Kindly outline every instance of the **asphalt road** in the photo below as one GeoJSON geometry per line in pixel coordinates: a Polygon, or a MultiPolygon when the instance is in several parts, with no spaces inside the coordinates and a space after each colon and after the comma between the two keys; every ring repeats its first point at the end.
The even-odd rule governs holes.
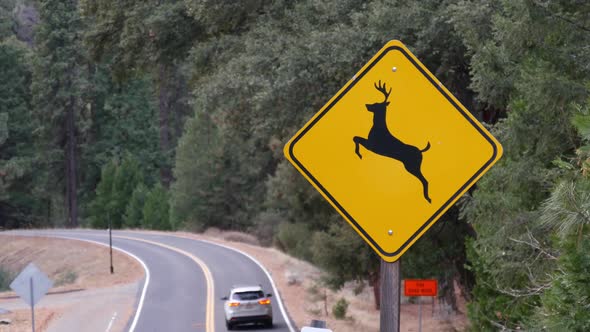
{"type": "MultiPolygon", "coordinates": [[[[295,331],[289,324],[279,303],[279,299],[267,274],[258,264],[248,257],[231,249],[210,243],[168,235],[164,235],[125,231],[113,231],[113,245],[131,253],[144,262],[149,272],[143,283],[144,295],[138,294],[138,310],[128,325],[130,331],[205,331],[209,332],[226,331],[222,297],[227,296],[232,285],[261,284],[265,292],[274,294],[272,300],[274,324],[273,329],[267,329],[260,326],[235,327],[236,330],[253,331],[295,331]]],[[[36,235],[66,237],[99,242],[108,244],[108,231],[46,231],[16,232],[20,235],[36,235]]]]}

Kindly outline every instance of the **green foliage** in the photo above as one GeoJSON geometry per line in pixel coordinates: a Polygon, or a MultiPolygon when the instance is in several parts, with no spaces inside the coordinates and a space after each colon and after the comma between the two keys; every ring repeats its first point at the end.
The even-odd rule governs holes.
{"type": "Polygon", "coordinates": [[[57,287],[74,283],[78,278],[78,276],[76,272],[71,270],[66,270],[64,271],[59,273],[56,277],[54,285],[57,287]]]}
{"type": "Polygon", "coordinates": [[[342,319],[346,318],[347,311],[349,304],[343,297],[336,302],[332,308],[332,313],[336,319],[342,319]]]}
{"type": "Polygon", "coordinates": [[[123,220],[130,198],[137,187],[143,183],[143,175],[138,162],[130,155],[126,155],[120,163],[116,160],[112,161],[103,168],[101,179],[96,190],[96,196],[91,205],[91,226],[95,228],[103,228],[108,227],[109,221],[114,229],[121,228],[123,224],[123,220]]]}
{"type": "Polygon", "coordinates": [[[91,211],[92,217],[90,218],[91,222],[91,227],[96,228],[109,228],[109,221],[111,217],[111,205],[113,186],[117,167],[116,162],[112,161],[104,166],[101,173],[101,180],[97,186],[96,191],[96,196],[91,206],[91,211]]]}
{"type": "Polygon", "coordinates": [[[36,31],[35,59],[31,88],[36,141],[39,161],[39,179],[36,184],[44,204],[48,205],[52,202],[64,201],[65,214],[50,210],[47,216],[53,224],[73,227],[78,226],[78,206],[77,195],[79,179],[78,168],[80,142],[80,136],[86,135],[91,121],[89,113],[83,105],[87,105],[86,94],[88,90],[88,72],[81,69],[87,66],[85,54],[80,41],[84,26],[80,18],[76,2],[72,1],[43,0],[38,2],[39,13],[41,22],[36,31]]]}
{"type": "Polygon", "coordinates": [[[223,178],[231,175],[221,173],[221,169],[224,162],[224,155],[219,145],[220,138],[217,133],[217,129],[208,116],[202,115],[189,121],[185,134],[180,141],[177,149],[176,164],[174,175],[177,180],[171,187],[173,224],[178,228],[184,227],[195,230],[203,230],[214,225],[226,227],[231,223],[231,216],[228,212],[232,207],[224,197],[225,193],[232,194],[225,191],[225,182],[223,178]]]}
{"type": "Polygon", "coordinates": [[[573,115],[571,119],[572,124],[576,129],[582,140],[582,145],[577,148],[575,163],[581,170],[582,175],[587,176],[590,171],[590,100],[586,100],[585,104],[574,104],[572,108],[573,110],[573,115]]]}
{"type": "Polygon", "coordinates": [[[6,291],[10,289],[9,284],[10,286],[10,284],[14,278],[13,274],[11,272],[0,266],[0,292],[6,291]]]}
{"type": "Polygon", "coordinates": [[[143,211],[145,204],[148,192],[147,187],[143,183],[139,183],[137,187],[135,188],[127,205],[124,217],[123,218],[123,228],[138,228],[142,225],[143,221],[143,211]]]}
{"type": "Polygon", "coordinates": [[[130,155],[126,155],[118,167],[115,174],[111,194],[110,209],[113,228],[121,228],[123,220],[123,216],[130,198],[133,192],[138,185],[143,182],[143,175],[139,164],[135,158],[130,155]]]}
{"type": "Polygon", "coordinates": [[[279,225],[275,241],[276,245],[283,250],[297,257],[310,261],[313,254],[311,246],[312,234],[308,225],[304,223],[292,223],[284,222],[279,225]]]}
{"type": "Polygon", "coordinates": [[[316,232],[313,236],[312,246],[311,250],[313,254],[313,261],[330,273],[326,278],[326,283],[333,288],[337,289],[343,286],[346,281],[353,280],[363,280],[368,277],[371,283],[379,271],[379,260],[376,253],[369,247],[364,242],[350,227],[332,222],[332,225],[328,231],[316,232]]]}
{"type": "Polygon", "coordinates": [[[157,181],[158,175],[157,171],[162,159],[158,144],[158,137],[157,114],[151,85],[147,78],[139,78],[122,83],[114,83],[103,66],[99,66],[93,77],[93,104],[89,106],[92,113],[92,135],[84,136],[84,148],[82,152],[81,168],[85,170],[81,183],[81,194],[84,204],[88,204],[93,198],[94,190],[100,180],[101,168],[114,159],[122,159],[126,153],[132,155],[140,165],[147,185],[151,185],[157,181]]]}
{"type": "Polygon", "coordinates": [[[201,25],[187,14],[187,8],[184,1],[141,1],[133,0],[122,3],[118,1],[108,0],[83,0],[80,5],[83,16],[92,23],[85,36],[86,44],[93,58],[98,59],[110,58],[113,64],[113,71],[116,77],[128,76],[138,69],[154,69],[148,67],[159,62],[169,62],[182,57],[201,33],[201,25]]]}
{"type": "Polygon", "coordinates": [[[261,245],[266,246],[270,246],[274,243],[275,235],[277,232],[279,226],[283,220],[281,214],[276,211],[272,210],[265,210],[256,216],[256,220],[255,220],[252,233],[256,235],[261,245]]]}
{"type": "Polygon", "coordinates": [[[158,183],[149,193],[148,192],[143,209],[143,222],[142,224],[143,228],[159,230],[172,230],[169,214],[169,196],[167,191],[158,183]]]}
{"type": "Polygon", "coordinates": [[[542,304],[536,327],[548,331],[586,331],[590,330],[590,284],[590,238],[586,234],[580,242],[576,236],[571,236],[560,244],[561,254],[558,261],[558,267],[553,275],[550,286],[541,298],[542,304]]]}
{"type": "Polygon", "coordinates": [[[554,230],[559,236],[564,237],[574,234],[582,235],[582,230],[584,226],[590,224],[590,219],[586,211],[589,211],[590,205],[590,181],[587,179],[578,179],[576,180],[565,180],[557,184],[550,196],[543,204],[542,209],[542,215],[540,219],[541,225],[554,230]]]}
{"type": "Polygon", "coordinates": [[[138,77],[143,77],[147,72],[152,80],[154,91],[158,101],[159,156],[157,165],[160,169],[160,180],[167,188],[172,180],[171,165],[174,158],[175,145],[184,125],[185,118],[190,113],[186,72],[182,63],[193,43],[204,37],[200,22],[189,15],[185,2],[179,0],[163,2],[157,1],[127,1],[123,3],[110,0],[88,0],[80,3],[82,13],[89,23],[89,27],[85,32],[86,45],[91,58],[108,63],[110,74],[117,82],[122,82],[138,77]]]}
{"type": "Polygon", "coordinates": [[[3,145],[6,140],[8,137],[8,128],[7,124],[8,120],[8,114],[6,113],[0,113],[0,145],[3,145]]]}
{"type": "Polygon", "coordinates": [[[215,35],[233,33],[238,33],[243,31],[248,27],[248,23],[252,22],[255,17],[259,15],[264,8],[265,1],[261,0],[248,0],[237,2],[230,0],[185,0],[184,2],[188,13],[204,26],[208,34],[215,35]]]}
{"type": "Polygon", "coordinates": [[[590,329],[590,315],[588,309],[590,305],[590,239],[587,234],[589,221],[588,212],[590,182],[587,171],[587,155],[586,150],[590,141],[588,134],[588,103],[582,106],[576,106],[571,120],[582,140],[581,145],[576,151],[577,157],[572,161],[572,165],[577,167],[568,168],[562,179],[555,187],[551,195],[543,204],[542,208],[543,214],[540,219],[541,226],[555,234],[554,241],[559,254],[556,267],[546,285],[546,290],[541,297],[541,305],[533,322],[533,327],[549,331],[585,331],[590,329]]]}
{"type": "Polygon", "coordinates": [[[35,190],[36,182],[39,178],[36,173],[36,151],[34,144],[33,132],[34,128],[32,115],[30,111],[32,97],[30,88],[32,71],[31,60],[33,56],[31,51],[23,44],[12,39],[0,41],[0,82],[0,227],[23,227],[40,224],[40,219],[42,204],[35,190]]]}
{"type": "Polygon", "coordinates": [[[13,27],[14,23],[12,15],[12,10],[14,9],[15,1],[13,0],[7,0],[0,2],[0,42],[7,38],[13,35],[13,27]]]}
{"type": "MultiPolygon", "coordinates": [[[[471,290],[474,284],[474,273],[466,268],[467,259],[466,250],[466,241],[472,238],[475,233],[471,226],[458,216],[459,212],[459,207],[453,207],[444,214],[438,222],[403,255],[403,268],[402,273],[404,278],[421,279],[437,279],[439,284],[438,299],[443,301],[455,311],[459,309],[456,293],[455,284],[461,289],[469,301],[471,290]]],[[[458,205],[464,204],[466,200],[462,200],[458,205]]]]}
{"type": "MultiPolygon", "coordinates": [[[[477,239],[470,243],[468,254],[471,270],[476,274],[476,285],[473,291],[474,300],[470,305],[469,316],[474,330],[525,329],[535,324],[533,317],[542,304],[541,297],[549,282],[549,277],[557,268],[555,258],[558,254],[553,244],[552,233],[539,226],[542,219],[547,224],[558,225],[568,215],[569,211],[548,208],[545,199],[567,200],[567,185],[552,194],[551,189],[555,184],[572,178],[564,167],[557,167],[553,161],[573,156],[578,141],[570,120],[572,114],[570,104],[585,101],[587,93],[586,86],[589,72],[585,64],[590,56],[582,45],[590,39],[589,34],[575,23],[577,15],[587,15],[587,4],[550,1],[542,4],[535,2],[490,2],[479,3],[459,2],[454,7],[453,21],[472,55],[471,65],[473,78],[472,86],[480,99],[495,108],[508,108],[508,117],[497,126],[496,132],[504,147],[505,154],[501,162],[478,183],[478,189],[463,211],[477,233],[477,239]]],[[[566,208],[566,205],[553,204],[557,209],[566,208]]]]}

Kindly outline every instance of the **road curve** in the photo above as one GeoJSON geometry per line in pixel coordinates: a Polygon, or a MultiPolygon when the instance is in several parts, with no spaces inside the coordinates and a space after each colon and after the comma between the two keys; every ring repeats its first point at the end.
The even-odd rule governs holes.
{"type": "MultiPolygon", "coordinates": [[[[145,297],[142,304],[138,293],[138,310],[133,320],[128,323],[129,331],[226,331],[222,297],[227,295],[232,285],[243,284],[260,284],[266,291],[274,294],[273,303],[274,325],[271,330],[258,326],[245,326],[240,329],[251,331],[276,331],[295,332],[280,302],[280,298],[273,290],[273,284],[268,275],[258,264],[248,257],[232,249],[207,242],[169,235],[128,231],[113,231],[113,245],[131,253],[144,262],[149,272],[149,284],[144,281],[145,297]]],[[[75,238],[82,240],[88,240],[108,244],[108,233],[104,231],[76,230],[44,231],[10,232],[14,234],[75,238]]]]}

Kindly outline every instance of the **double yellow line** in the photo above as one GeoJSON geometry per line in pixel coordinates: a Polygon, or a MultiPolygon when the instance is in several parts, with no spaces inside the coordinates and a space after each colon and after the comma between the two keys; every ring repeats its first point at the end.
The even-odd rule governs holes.
{"type": "Polygon", "coordinates": [[[186,256],[195,262],[202,270],[206,279],[207,289],[206,312],[206,332],[215,332],[214,325],[214,284],[212,275],[209,269],[204,262],[195,256],[190,253],[180,249],[164,244],[148,240],[131,237],[123,236],[113,236],[113,237],[143,242],[162,247],[176,252],[182,255],[186,256]]]}

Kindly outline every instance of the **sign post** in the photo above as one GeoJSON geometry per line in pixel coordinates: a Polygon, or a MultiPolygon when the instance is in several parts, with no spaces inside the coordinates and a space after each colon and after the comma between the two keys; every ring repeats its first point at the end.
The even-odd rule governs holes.
{"type": "Polygon", "coordinates": [[[13,281],[10,285],[10,288],[18,294],[25,302],[31,306],[32,326],[33,332],[35,331],[35,327],[34,306],[47,292],[53,285],[53,282],[41,271],[32,263],[29,263],[13,281]]]}
{"type": "MultiPolygon", "coordinates": [[[[386,263],[394,263],[486,172],[498,161],[502,154],[502,146],[485,128],[400,41],[393,40],[388,43],[345,84],[343,88],[291,138],[284,148],[285,156],[376,252],[386,263]]],[[[382,303],[382,312],[392,297],[399,296],[399,280],[390,287],[384,284],[386,301],[382,303]]],[[[385,274],[381,277],[395,283],[395,277],[389,277],[390,269],[399,275],[399,264],[394,268],[386,264],[381,266],[385,274]]],[[[382,331],[397,331],[399,327],[384,329],[383,325],[390,326],[393,322],[382,322],[382,331]]],[[[395,309],[399,317],[399,298],[395,309]]]]}
{"type": "MultiPolygon", "coordinates": [[[[421,280],[409,279],[404,281],[404,295],[408,297],[414,296],[419,297],[427,296],[432,297],[436,297],[438,289],[438,284],[437,280],[421,280]]],[[[420,297],[419,299],[419,327],[418,332],[422,331],[421,325],[422,321],[422,302],[420,297]]]]}
{"type": "Polygon", "coordinates": [[[34,292],[34,286],[33,279],[34,278],[30,277],[30,297],[31,307],[32,325],[32,331],[35,332],[35,325],[34,306],[34,300],[33,296],[34,292]]]}
{"type": "Polygon", "coordinates": [[[398,332],[400,328],[400,277],[400,260],[392,263],[381,260],[381,264],[380,271],[381,275],[380,296],[380,332],[398,332]]]}

